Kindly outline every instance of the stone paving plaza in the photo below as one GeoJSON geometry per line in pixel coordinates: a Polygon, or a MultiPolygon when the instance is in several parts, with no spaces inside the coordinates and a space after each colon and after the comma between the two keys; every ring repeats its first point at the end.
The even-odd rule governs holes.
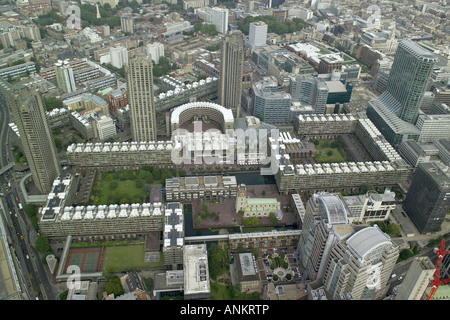
{"type": "MultiPolygon", "coordinates": [[[[194,229],[211,228],[222,228],[244,226],[243,221],[243,217],[237,214],[236,213],[235,198],[227,200],[213,200],[208,203],[208,207],[210,211],[218,214],[219,218],[217,221],[213,218],[205,218],[200,225],[194,225],[202,204],[202,200],[194,200],[192,203],[192,209],[194,229]]],[[[269,198],[271,197],[276,198],[280,201],[283,214],[283,218],[275,226],[290,225],[294,225],[296,222],[296,218],[292,207],[289,211],[283,210],[283,207],[290,205],[290,195],[280,195],[275,184],[267,184],[263,185],[247,185],[247,193],[248,197],[253,198],[260,197],[269,198]],[[263,195],[263,191],[265,191],[265,195],[263,195]]],[[[258,226],[271,226],[273,225],[269,217],[261,217],[258,222],[258,226]]]]}

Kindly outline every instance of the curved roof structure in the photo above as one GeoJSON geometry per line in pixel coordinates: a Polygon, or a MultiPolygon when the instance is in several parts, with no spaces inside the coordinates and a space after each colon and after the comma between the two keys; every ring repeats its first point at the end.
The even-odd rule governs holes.
{"type": "Polygon", "coordinates": [[[184,112],[188,110],[195,109],[199,109],[199,114],[201,114],[201,109],[205,108],[214,110],[222,114],[223,119],[225,123],[230,122],[234,122],[234,117],[231,110],[224,107],[218,104],[212,103],[211,102],[197,101],[198,102],[187,103],[173,109],[171,116],[171,123],[179,123],[180,115],[184,112]]]}
{"type": "Polygon", "coordinates": [[[331,195],[321,195],[318,197],[319,207],[319,212],[323,218],[327,219],[328,223],[332,225],[341,224],[347,224],[348,222],[347,215],[347,211],[343,203],[340,198],[335,195],[329,194],[331,195]]]}
{"type": "Polygon", "coordinates": [[[391,246],[392,244],[389,236],[384,233],[376,226],[372,227],[368,227],[361,230],[352,235],[347,241],[348,246],[356,256],[362,260],[368,259],[374,261],[379,258],[379,257],[384,250],[386,246],[391,246]]]}

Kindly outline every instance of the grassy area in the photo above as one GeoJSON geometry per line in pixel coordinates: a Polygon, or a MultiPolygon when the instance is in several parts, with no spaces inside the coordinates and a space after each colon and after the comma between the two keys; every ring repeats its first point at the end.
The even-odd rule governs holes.
{"type": "MultiPolygon", "coordinates": [[[[126,180],[122,181],[117,179],[117,187],[112,189],[111,181],[103,181],[98,182],[100,192],[98,196],[98,200],[96,200],[96,203],[101,204],[109,204],[115,201],[111,201],[111,192],[114,191],[117,193],[117,199],[121,199],[126,196],[129,199],[139,199],[139,202],[142,201],[143,193],[143,188],[136,188],[136,182],[133,180],[126,180]]],[[[116,193],[112,193],[113,195],[116,193]]]]}
{"type": "Polygon", "coordinates": [[[220,284],[216,282],[211,281],[211,299],[214,300],[259,300],[261,299],[258,293],[252,293],[248,294],[240,292],[239,286],[234,286],[227,284],[220,284]]]}
{"type": "Polygon", "coordinates": [[[314,143],[316,150],[316,160],[323,163],[332,163],[345,162],[349,161],[349,159],[345,152],[341,142],[336,140],[315,140],[314,143]]]}
{"type": "Polygon", "coordinates": [[[232,295],[232,291],[231,286],[223,285],[219,284],[215,282],[211,282],[211,296],[212,300],[231,300],[233,296],[232,295]]]}
{"type": "Polygon", "coordinates": [[[148,201],[152,185],[156,184],[160,184],[164,186],[165,180],[176,176],[185,176],[185,171],[181,169],[170,169],[164,168],[162,169],[150,167],[144,167],[143,169],[137,170],[130,170],[126,169],[122,170],[102,172],[97,175],[92,191],[90,202],[95,205],[123,204],[128,203],[139,203],[144,201],[148,201]]]}
{"type": "Polygon", "coordinates": [[[160,253],[160,262],[157,263],[153,262],[145,262],[144,258],[145,254],[143,245],[137,245],[133,246],[124,246],[108,247],[106,248],[104,264],[103,265],[103,273],[112,272],[117,272],[123,270],[131,270],[140,268],[163,267],[163,260],[162,253],[160,253]]]}

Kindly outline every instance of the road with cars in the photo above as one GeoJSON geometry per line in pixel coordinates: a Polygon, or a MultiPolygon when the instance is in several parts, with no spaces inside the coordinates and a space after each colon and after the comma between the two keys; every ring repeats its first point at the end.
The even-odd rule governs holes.
{"type": "MultiPolygon", "coordinates": [[[[8,238],[10,242],[10,250],[19,267],[18,274],[23,284],[22,289],[28,299],[54,299],[56,294],[48,279],[47,275],[38,253],[34,247],[36,236],[28,217],[23,211],[25,204],[24,198],[20,191],[19,184],[22,174],[14,171],[14,169],[10,169],[0,175],[0,195],[4,215],[3,220],[8,232],[8,238]]],[[[2,148],[0,155],[0,168],[3,168],[14,160],[11,151],[9,140],[8,124],[10,121],[10,114],[5,102],[0,99],[0,141],[2,148]]]]}

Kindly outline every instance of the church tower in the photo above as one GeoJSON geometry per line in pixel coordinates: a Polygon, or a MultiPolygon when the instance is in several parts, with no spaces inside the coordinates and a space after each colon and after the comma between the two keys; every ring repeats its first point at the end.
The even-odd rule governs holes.
{"type": "Polygon", "coordinates": [[[243,212],[246,206],[247,192],[246,186],[245,184],[241,184],[238,189],[238,191],[236,199],[236,212],[240,211],[241,209],[243,212]]]}

